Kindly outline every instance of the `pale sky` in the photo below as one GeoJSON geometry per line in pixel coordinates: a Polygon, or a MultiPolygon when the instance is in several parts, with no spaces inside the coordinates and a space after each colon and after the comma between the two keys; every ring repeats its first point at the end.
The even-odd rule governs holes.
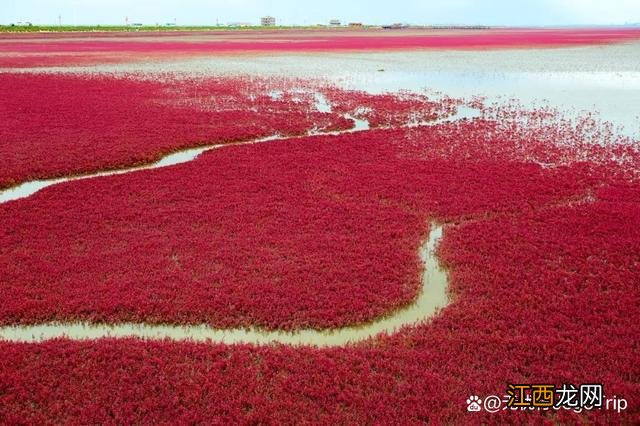
{"type": "Polygon", "coordinates": [[[211,25],[216,23],[241,22],[257,23],[260,16],[269,15],[276,17],[279,24],[307,24],[328,23],[329,19],[336,18],[346,22],[363,22],[369,24],[381,24],[399,22],[415,24],[471,24],[494,25],[601,25],[635,23],[640,22],[640,0],[385,0],[315,0],[311,1],[297,0],[0,0],[0,24],[22,21],[29,21],[35,24],[57,24],[59,14],[63,24],[123,24],[126,16],[132,22],[151,24],[171,22],[175,20],[180,25],[211,25]]]}

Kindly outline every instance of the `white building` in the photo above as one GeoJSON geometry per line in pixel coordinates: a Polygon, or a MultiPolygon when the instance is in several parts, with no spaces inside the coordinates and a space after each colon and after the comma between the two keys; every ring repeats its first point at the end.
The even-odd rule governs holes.
{"type": "Polygon", "coordinates": [[[261,18],[261,25],[264,26],[275,26],[276,24],[276,20],[274,17],[270,16],[266,16],[261,18]]]}

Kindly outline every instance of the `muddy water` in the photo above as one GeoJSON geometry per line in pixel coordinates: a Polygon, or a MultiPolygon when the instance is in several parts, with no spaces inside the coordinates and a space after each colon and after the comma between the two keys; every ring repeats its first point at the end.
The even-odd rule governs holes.
{"type": "Polygon", "coordinates": [[[428,237],[419,250],[419,255],[424,267],[421,280],[422,286],[417,298],[409,305],[393,312],[387,316],[365,324],[327,330],[304,329],[290,332],[282,331],[268,331],[257,328],[241,329],[216,329],[206,325],[182,326],[136,324],[129,323],[112,325],[80,323],[52,323],[29,326],[6,326],[0,328],[0,340],[19,342],[39,342],[63,337],[75,340],[133,337],[147,339],[168,339],[178,341],[193,341],[226,344],[242,344],[265,345],[277,343],[287,345],[302,346],[306,345],[322,347],[342,346],[367,340],[382,334],[392,334],[402,328],[415,325],[428,320],[449,303],[447,292],[447,273],[440,267],[435,251],[443,232],[442,226],[432,222],[428,237]]]}

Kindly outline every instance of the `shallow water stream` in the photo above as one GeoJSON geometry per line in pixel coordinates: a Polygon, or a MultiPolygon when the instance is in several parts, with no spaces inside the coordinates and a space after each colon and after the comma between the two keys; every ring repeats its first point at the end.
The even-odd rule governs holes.
{"type": "MultiPolygon", "coordinates": [[[[103,171],[81,175],[57,178],[28,181],[16,186],[0,191],[0,203],[26,198],[47,187],[65,182],[123,174],[144,170],[160,168],[193,161],[203,153],[215,149],[240,145],[244,145],[291,139],[296,137],[274,135],[263,138],[234,143],[205,145],[200,147],[183,149],[167,155],[155,162],[145,165],[120,169],[103,171]]],[[[480,116],[478,111],[465,106],[459,106],[456,114],[432,122],[416,123],[409,123],[406,127],[412,127],[418,125],[432,125],[480,116]]],[[[306,135],[297,137],[324,135],[338,135],[369,130],[369,121],[347,115],[344,117],[354,121],[354,127],[347,130],[326,132],[312,131],[306,135]]],[[[322,94],[316,93],[316,108],[321,112],[331,112],[331,106],[322,94]]]]}
{"type": "Polygon", "coordinates": [[[423,265],[421,281],[422,286],[416,299],[409,305],[394,311],[386,316],[365,324],[327,330],[303,329],[289,332],[285,331],[269,331],[257,328],[216,329],[206,325],[180,326],[137,324],[129,323],[108,325],[104,324],[74,323],[51,323],[27,326],[8,326],[0,327],[0,340],[19,342],[39,342],[59,338],[78,340],[133,337],[146,339],[207,342],[223,344],[242,344],[265,345],[276,343],[295,346],[306,345],[325,347],[342,346],[367,340],[382,333],[391,334],[404,327],[411,326],[427,321],[449,302],[447,291],[447,273],[441,268],[435,253],[436,247],[443,234],[443,226],[432,222],[428,237],[419,249],[419,255],[423,265]]]}

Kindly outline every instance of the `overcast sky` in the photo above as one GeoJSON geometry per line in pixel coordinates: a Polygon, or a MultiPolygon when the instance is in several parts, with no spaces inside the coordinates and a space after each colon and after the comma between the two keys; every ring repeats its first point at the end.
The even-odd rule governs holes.
{"type": "Polygon", "coordinates": [[[262,15],[271,15],[277,18],[279,24],[310,24],[325,23],[332,18],[338,18],[345,22],[355,21],[373,24],[404,22],[415,24],[472,24],[495,25],[560,25],[619,24],[640,22],[640,0],[384,0],[316,0],[312,1],[296,0],[0,0],[0,23],[30,21],[36,24],[57,24],[59,14],[64,24],[123,24],[127,16],[130,22],[150,24],[171,22],[175,19],[178,24],[209,24],[235,22],[247,22],[256,23],[262,15]]]}

